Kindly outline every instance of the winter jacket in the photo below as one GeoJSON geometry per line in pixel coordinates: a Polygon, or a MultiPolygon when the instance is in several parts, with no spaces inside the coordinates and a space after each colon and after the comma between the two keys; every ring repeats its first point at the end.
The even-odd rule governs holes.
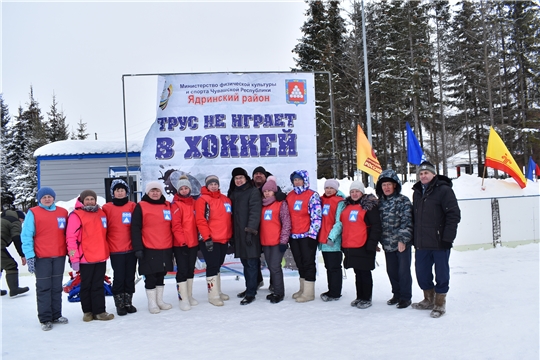
{"type": "Polygon", "coordinates": [[[259,229],[262,204],[261,196],[259,190],[248,181],[243,186],[235,187],[231,194],[230,199],[232,203],[233,237],[236,258],[244,259],[259,258],[261,253],[261,247],[259,229]],[[251,245],[246,244],[249,237],[251,240],[251,245]]]}
{"type": "Polygon", "coordinates": [[[1,218],[1,249],[4,250],[13,242],[15,246],[17,251],[21,257],[24,257],[21,244],[21,233],[22,225],[19,219],[16,211],[12,210],[6,210],[3,214],[1,218]]]}
{"type": "Polygon", "coordinates": [[[376,192],[379,199],[379,210],[381,218],[382,232],[381,241],[384,251],[389,252],[393,252],[398,251],[398,243],[401,242],[409,247],[412,243],[413,228],[412,215],[412,205],[408,197],[401,194],[401,183],[398,176],[394,170],[389,169],[383,171],[379,177],[376,187],[376,192]],[[394,182],[396,186],[394,193],[388,196],[384,195],[382,188],[382,182],[394,182]]]}
{"type": "MultiPolygon", "coordinates": [[[[352,224],[342,216],[347,206],[359,205],[365,212],[363,219],[367,232],[367,239],[363,246],[359,247],[345,248],[344,243],[346,239],[342,237],[342,250],[345,256],[344,261],[344,267],[362,270],[373,270],[375,266],[375,258],[377,245],[380,240],[382,230],[380,221],[380,217],[378,209],[377,198],[370,194],[364,194],[359,200],[353,201],[351,197],[347,197],[345,201],[340,203],[338,210],[340,214],[339,220],[342,224],[343,230],[352,224]]],[[[351,238],[354,243],[357,239],[351,238]]]]}
{"type": "Polygon", "coordinates": [[[199,246],[195,214],[195,201],[192,196],[187,197],[183,197],[177,194],[176,194],[171,205],[172,218],[173,244],[174,247],[178,247],[187,246],[191,248],[199,246]]]}
{"type": "Polygon", "coordinates": [[[321,229],[318,235],[319,245],[319,250],[326,252],[337,252],[341,251],[341,243],[342,225],[340,221],[335,221],[340,217],[340,212],[338,212],[339,205],[346,197],[339,189],[336,194],[329,197],[324,194],[321,196],[322,216],[322,222],[321,229]],[[330,239],[334,244],[334,246],[330,246],[326,243],[330,239]]]}
{"type": "Polygon", "coordinates": [[[292,227],[291,234],[291,238],[295,239],[302,238],[308,238],[316,239],[321,226],[321,221],[322,213],[321,202],[319,194],[309,189],[309,178],[307,172],[303,170],[299,170],[291,173],[291,182],[294,175],[297,174],[303,178],[304,184],[300,187],[293,187],[293,189],[287,196],[287,202],[289,206],[289,210],[291,217],[292,227]],[[304,222],[308,224],[308,229],[302,232],[295,232],[299,222],[304,222]],[[299,211],[295,204],[298,201],[303,201],[299,211]],[[307,207],[305,203],[303,199],[307,199],[307,207]]]}
{"type": "Polygon", "coordinates": [[[125,253],[132,252],[131,231],[132,213],[136,205],[134,202],[128,200],[128,196],[122,199],[113,198],[112,202],[106,203],[102,208],[106,215],[108,228],[107,233],[107,240],[110,252],[114,254],[125,253]]]}
{"type": "Polygon", "coordinates": [[[452,182],[448,177],[441,175],[436,175],[430,183],[426,186],[424,192],[421,182],[417,182],[413,187],[413,213],[414,235],[414,245],[416,249],[435,250],[440,250],[451,247],[457,233],[457,227],[461,217],[460,211],[456,197],[452,189],[452,182]],[[449,243],[445,247],[443,242],[449,243]]]}
{"type": "Polygon", "coordinates": [[[139,260],[139,273],[145,275],[159,273],[173,270],[172,257],[172,238],[170,204],[163,195],[157,200],[152,200],[146,193],[141,200],[136,206],[133,212],[131,230],[132,246],[134,251],[143,250],[143,258],[139,260]]]}
{"type": "Polygon", "coordinates": [[[83,205],[78,199],[75,205],[75,210],[69,215],[68,220],[66,234],[66,240],[68,253],[71,263],[77,262],[84,263],[94,263],[105,262],[109,256],[109,251],[106,239],[106,234],[107,226],[105,214],[97,204],[92,211],[85,211],[83,205]]]}
{"type": "Polygon", "coordinates": [[[267,199],[263,199],[263,205],[261,213],[260,228],[261,246],[276,246],[281,244],[284,245],[288,243],[291,229],[291,221],[288,206],[286,201],[277,201],[275,197],[272,197],[267,199]]]}
{"type": "Polygon", "coordinates": [[[54,203],[48,207],[39,202],[38,206],[31,208],[26,215],[21,234],[22,246],[22,250],[27,258],[40,257],[38,258],[61,257],[66,256],[67,252],[66,239],[66,232],[68,213],[64,208],[57,207],[54,203]]]}
{"type": "Polygon", "coordinates": [[[210,238],[215,242],[225,244],[231,239],[233,231],[232,226],[232,207],[230,199],[218,191],[214,192],[209,191],[205,185],[201,189],[201,196],[195,201],[195,212],[197,228],[204,242],[210,238]]]}

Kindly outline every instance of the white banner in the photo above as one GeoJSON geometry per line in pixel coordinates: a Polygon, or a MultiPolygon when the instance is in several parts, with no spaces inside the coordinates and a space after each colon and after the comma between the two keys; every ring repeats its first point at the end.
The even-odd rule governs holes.
{"type": "Polygon", "coordinates": [[[141,156],[143,188],[148,181],[163,180],[169,201],[176,192],[176,184],[181,174],[186,174],[193,185],[193,195],[198,195],[207,175],[218,175],[222,194],[227,192],[233,168],[242,167],[251,175],[256,166],[262,166],[276,177],[279,185],[286,191],[292,188],[289,177],[293,171],[303,169],[308,171],[312,189],[317,190],[317,168],[314,77],[312,73],[215,73],[206,74],[158,76],[158,98],[155,121],[145,138],[141,156]]]}

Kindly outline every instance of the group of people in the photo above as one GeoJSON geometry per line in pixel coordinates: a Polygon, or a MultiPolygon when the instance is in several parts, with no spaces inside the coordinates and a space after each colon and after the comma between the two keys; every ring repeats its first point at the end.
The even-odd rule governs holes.
{"type": "MultiPolygon", "coordinates": [[[[266,297],[272,304],[283,301],[285,294],[282,266],[283,253],[290,247],[299,275],[299,290],[291,296],[298,303],[315,300],[316,251],[321,250],[327,274],[328,290],[319,296],[324,302],[340,300],[342,287],[342,266],[354,269],[357,296],[350,305],[362,309],[372,306],[372,273],[379,242],[383,248],[393,295],[387,303],[401,309],[410,307],[412,295],[411,248],[414,242],[417,280],[424,293],[424,300],[411,305],[417,309],[430,309],[432,318],[444,315],[449,279],[449,256],[460,219],[460,212],[450,179],[437,173],[432,163],[424,162],[416,171],[420,180],[414,185],[413,203],[401,193],[401,183],[394,170],[384,170],[376,183],[376,195],[366,194],[362,181],[352,181],[348,197],[339,190],[339,181],[332,179],[326,180],[322,196],[311,190],[307,170],[298,170],[289,175],[293,190],[286,194],[282,192],[275,177],[261,166],[254,169],[252,179],[244,168],[234,168],[227,196],[220,192],[220,179],[214,175],[207,176],[199,197],[192,196],[192,185],[185,175],[178,180],[173,202],[166,201],[163,185],[157,181],[147,182],[142,200],[136,204],[129,200],[130,186],[121,179],[115,179],[110,186],[112,201],[100,208],[95,191],[82,190],[72,214],[55,205],[56,194],[52,188],[42,187],[37,194],[38,205],[28,211],[20,235],[22,246],[21,256],[29,271],[35,274],[38,316],[43,330],[50,330],[54,324],[68,323],[61,310],[62,281],[66,254],[74,271],[78,271],[81,279],[80,298],[84,321],[113,319],[114,315],[106,311],[103,287],[107,258],[111,260],[114,275],[112,288],[117,314],[121,316],[138,311],[132,304],[137,263],[144,280],[149,312],[155,314],[173,307],[163,300],[166,273],[173,270],[173,258],[176,264],[176,281],[181,310],[189,310],[199,302],[192,297],[195,264],[199,248],[205,260],[209,304],[221,307],[230,297],[222,292],[220,270],[230,245],[243,264],[246,290],[238,294],[242,305],[252,304],[262,283],[260,257],[263,252],[270,274],[270,294],[266,297]],[[435,265],[435,285],[433,281],[433,265],[435,265]]],[[[4,235],[4,215],[2,221],[2,269],[6,270],[11,297],[29,290],[18,286],[18,277],[9,261],[5,261],[4,242],[16,241],[17,235],[4,235]]]]}

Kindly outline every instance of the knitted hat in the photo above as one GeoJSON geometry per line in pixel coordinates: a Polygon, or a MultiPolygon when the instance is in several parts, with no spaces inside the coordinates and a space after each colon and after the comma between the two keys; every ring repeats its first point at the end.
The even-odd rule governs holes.
{"type": "Polygon", "coordinates": [[[329,179],[325,181],[324,186],[325,190],[328,187],[335,189],[336,191],[337,192],[339,188],[339,182],[337,180],[333,179],[329,179]]]}
{"type": "Polygon", "coordinates": [[[151,181],[146,184],[145,191],[146,194],[149,194],[150,190],[154,189],[158,189],[161,191],[162,195],[165,195],[165,192],[162,183],[158,181],[151,181]]]}
{"type": "Polygon", "coordinates": [[[292,183],[293,182],[295,181],[293,180],[297,178],[303,180],[305,179],[301,176],[301,174],[295,172],[293,173],[292,173],[290,177],[292,183]]]}
{"type": "Polygon", "coordinates": [[[217,183],[219,187],[220,184],[219,179],[216,175],[210,175],[205,178],[205,185],[208,187],[210,183],[217,183]]]}
{"type": "Polygon", "coordinates": [[[16,210],[17,214],[19,219],[23,219],[24,221],[25,217],[25,213],[24,212],[20,210],[16,210]]]}
{"type": "Polygon", "coordinates": [[[267,172],[264,167],[260,166],[256,167],[253,171],[252,176],[254,176],[254,174],[258,172],[262,173],[266,176],[267,176],[267,172]]]}
{"type": "Polygon", "coordinates": [[[365,188],[362,182],[358,180],[356,180],[352,182],[350,186],[350,191],[354,190],[358,190],[362,192],[363,193],[365,193],[365,188]]]}
{"type": "Polygon", "coordinates": [[[111,182],[110,193],[112,198],[114,198],[114,191],[119,188],[123,188],[126,192],[126,194],[129,194],[130,190],[128,185],[124,180],[120,179],[116,179],[111,182]]]}
{"type": "Polygon", "coordinates": [[[97,202],[97,195],[95,191],[91,190],[85,190],[80,193],[79,200],[82,204],[83,203],[86,197],[90,196],[93,197],[97,202]]]}
{"type": "Polygon", "coordinates": [[[434,165],[427,161],[423,161],[418,167],[416,173],[418,177],[420,173],[420,171],[425,170],[429,171],[435,175],[437,175],[437,172],[434,166],[434,165]]]}
{"type": "Polygon", "coordinates": [[[51,196],[55,199],[56,198],[56,194],[52,188],[48,187],[43,187],[38,190],[36,198],[37,198],[38,202],[46,195],[50,195],[51,196]]]}
{"type": "Polygon", "coordinates": [[[182,175],[176,185],[176,188],[178,192],[182,186],[186,186],[187,187],[191,190],[190,191],[192,190],[192,186],[187,176],[186,175],[182,175]]]}
{"type": "Polygon", "coordinates": [[[276,182],[272,179],[268,179],[264,185],[262,187],[262,191],[269,190],[275,192],[277,192],[277,186],[276,182]]]}
{"type": "Polygon", "coordinates": [[[240,167],[236,167],[238,168],[234,168],[232,172],[232,177],[238,176],[242,175],[243,176],[248,180],[249,178],[248,174],[246,170],[240,167]]]}

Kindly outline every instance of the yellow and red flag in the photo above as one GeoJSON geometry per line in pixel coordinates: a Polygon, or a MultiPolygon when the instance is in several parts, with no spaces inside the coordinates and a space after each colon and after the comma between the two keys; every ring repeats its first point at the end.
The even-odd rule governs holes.
{"type": "Polygon", "coordinates": [[[373,176],[375,182],[377,181],[378,177],[382,171],[382,168],[365,134],[358,124],[357,135],[357,168],[368,173],[373,176]]]}
{"type": "Polygon", "coordinates": [[[526,188],[526,179],[519,167],[508,150],[506,146],[500,137],[492,127],[490,127],[490,131],[486,154],[485,165],[504,172],[513,177],[521,188],[526,188]]]}

